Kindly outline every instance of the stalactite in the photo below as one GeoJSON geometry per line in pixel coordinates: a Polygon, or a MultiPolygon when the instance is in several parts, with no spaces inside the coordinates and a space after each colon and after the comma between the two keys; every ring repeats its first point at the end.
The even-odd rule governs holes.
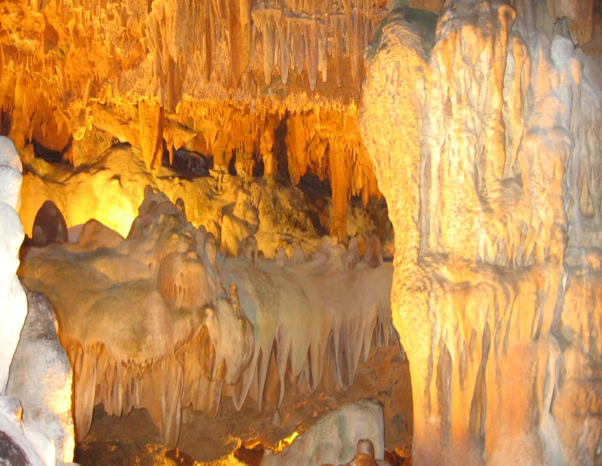
{"type": "Polygon", "coordinates": [[[139,115],[140,141],[145,163],[149,171],[156,174],[162,163],[164,120],[164,107],[154,102],[148,102],[145,100],[140,100],[138,105],[139,115]]]}
{"type": "Polygon", "coordinates": [[[295,379],[307,381],[312,392],[325,377],[339,387],[341,383],[352,383],[359,360],[366,360],[371,345],[389,344],[388,299],[380,295],[382,287],[386,288],[390,282],[392,269],[387,266],[371,269],[362,266],[350,271],[342,271],[341,257],[336,254],[342,250],[327,242],[323,250],[330,258],[327,263],[313,262],[290,264],[283,268],[269,262],[253,265],[243,260],[231,260],[219,268],[224,281],[236,283],[240,291],[241,305],[249,309],[256,307],[255,325],[258,330],[254,356],[234,390],[233,400],[237,409],[241,408],[247,396],[254,395],[261,407],[265,393],[275,391],[278,395],[272,395],[280,406],[285,394],[285,376],[288,369],[295,379]],[[349,283],[355,283],[357,295],[349,296],[349,283]],[[373,342],[376,327],[382,329],[381,338],[373,342]],[[308,319],[298,319],[298,315],[307,315],[308,319]],[[333,353],[327,351],[332,341],[333,353]],[[335,370],[325,374],[325,367],[335,370]],[[252,383],[257,383],[256,392],[252,383]]]}
{"type": "Polygon", "coordinates": [[[134,223],[128,240],[121,239],[112,249],[105,247],[105,261],[89,260],[88,248],[103,248],[101,238],[110,233],[106,228],[85,227],[74,250],[60,258],[61,252],[38,248],[32,255],[33,263],[25,264],[21,271],[35,281],[54,302],[61,328],[61,337],[74,369],[74,394],[76,439],[81,440],[90,428],[94,405],[102,402],[109,414],[121,415],[134,407],[147,409],[168,446],[177,444],[182,404],[192,402],[190,387],[207,388],[197,396],[201,406],[219,406],[222,382],[230,384],[237,382],[242,370],[247,367],[253,351],[253,328],[233,295],[231,299],[217,298],[215,262],[207,257],[206,244],[195,244],[205,237],[186,222],[185,208],[180,200],[173,205],[161,194],[148,187],[138,218],[134,223]],[[32,276],[44,273],[44,264],[57,268],[53,278],[44,285],[32,276]],[[54,280],[70,282],[76,287],[62,290],[54,280]],[[102,264],[113,260],[117,270],[102,264]]]}
{"type": "Polygon", "coordinates": [[[334,216],[330,233],[333,236],[340,238],[340,240],[346,243],[348,238],[346,223],[347,211],[347,202],[349,198],[351,172],[345,150],[337,141],[331,141],[329,145],[330,173],[330,179],[332,184],[334,216]]]}
{"type": "Polygon", "coordinates": [[[306,62],[309,80],[309,85],[311,90],[314,91],[316,87],[319,57],[319,49],[317,16],[314,13],[314,17],[309,20],[307,26],[304,30],[305,34],[306,54],[307,57],[306,62]]]}

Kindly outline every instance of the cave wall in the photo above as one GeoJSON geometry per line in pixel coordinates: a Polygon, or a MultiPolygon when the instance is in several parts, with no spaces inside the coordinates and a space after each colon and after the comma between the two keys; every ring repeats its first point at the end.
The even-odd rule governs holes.
{"type": "MultiPolygon", "coordinates": [[[[360,119],[363,138],[374,162],[380,188],[387,199],[395,231],[396,251],[392,298],[393,319],[410,362],[414,408],[413,462],[418,465],[457,464],[597,464],[602,438],[598,419],[597,350],[600,316],[594,290],[598,289],[601,247],[600,226],[600,68],[561,34],[549,35],[536,27],[537,3],[519,2],[514,7],[500,2],[457,2],[445,5],[439,18],[435,47],[427,54],[418,32],[399,15],[391,14],[367,52],[368,63],[360,119]]],[[[568,21],[573,39],[588,35],[576,23],[568,21]]]]}
{"type": "MultiPolygon", "coordinates": [[[[595,464],[600,444],[597,374],[599,350],[600,190],[599,134],[600,74],[595,63],[578,48],[598,60],[599,18],[593,2],[450,2],[441,12],[432,51],[422,29],[431,19],[408,24],[408,16],[381,2],[306,3],[196,2],[3,1],[0,22],[0,131],[12,137],[28,170],[44,182],[45,173],[36,172],[35,155],[66,161],[72,166],[61,175],[68,179],[118,142],[139,148],[143,168],[151,178],[159,173],[164,148],[171,160],[181,146],[211,156],[218,177],[231,169],[247,183],[260,162],[270,183],[278,173],[278,153],[286,153],[288,175],[295,184],[308,171],[331,181],[335,203],[331,234],[345,240],[343,207],[352,193],[366,200],[382,192],[391,205],[390,214],[397,229],[393,305],[393,317],[412,365],[415,412],[414,458],[417,464],[500,463],[505,461],[558,464],[595,464]],[[361,110],[357,103],[365,65],[367,71],[361,110]],[[366,66],[363,59],[364,48],[375,35],[366,66]]],[[[441,3],[410,2],[440,12],[441,3]]]]}

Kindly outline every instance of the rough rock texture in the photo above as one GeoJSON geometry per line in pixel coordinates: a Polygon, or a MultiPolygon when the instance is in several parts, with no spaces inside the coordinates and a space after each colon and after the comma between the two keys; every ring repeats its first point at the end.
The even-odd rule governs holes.
{"type": "Polygon", "coordinates": [[[347,463],[352,460],[356,452],[358,441],[365,439],[372,441],[375,458],[384,459],[384,430],[382,408],[377,404],[365,400],[354,404],[349,403],[326,415],[313,427],[295,440],[292,445],[280,453],[272,454],[268,451],[261,462],[262,466],[296,465],[301,466],[319,466],[325,464],[336,464],[347,463]]]}
{"type": "Polygon", "coordinates": [[[414,405],[413,465],[456,464],[596,464],[602,444],[597,383],[599,319],[596,294],[601,250],[600,123],[599,109],[602,102],[599,68],[561,35],[551,38],[534,28],[532,4],[518,4],[521,15],[504,3],[456,1],[445,6],[438,23],[436,43],[427,58],[418,33],[398,14],[391,14],[369,50],[360,126],[395,228],[396,254],[392,297],[393,319],[410,362],[414,405]]]}
{"type": "MultiPolygon", "coordinates": [[[[21,173],[22,165],[14,146],[8,138],[0,135],[0,297],[0,394],[0,457],[6,464],[17,466],[55,465],[56,461],[54,447],[45,432],[39,432],[33,425],[31,430],[22,424],[23,409],[19,400],[21,391],[13,392],[8,386],[10,364],[19,359],[15,354],[27,313],[28,305],[25,293],[16,274],[19,263],[18,252],[24,237],[22,225],[15,210],[19,208],[20,202],[21,173]]],[[[66,459],[72,458],[74,444],[67,445],[64,454],[66,459]]],[[[44,375],[37,372],[38,377],[44,375]]],[[[43,408],[49,407],[43,404],[43,408]]],[[[70,412],[70,406],[66,409],[70,412]]]]}
{"type": "MultiPolygon", "coordinates": [[[[78,442],[90,429],[94,405],[102,403],[109,414],[129,413],[134,407],[145,407],[160,430],[166,445],[173,448],[178,440],[182,409],[189,406],[213,418],[218,412],[223,392],[232,397],[235,407],[240,409],[249,394],[261,408],[264,398],[278,406],[283,400],[287,372],[304,393],[313,392],[324,377],[334,389],[352,382],[359,362],[366,360],[371,348],[388,344],[391,334],[389,293],[391,285],[392,266],[363,263],[356,249],[347,250],[326,236],[320,250],[309,260],[289,261],[283,249],[275,261],[258,259],[257,241],[251,236],[242,241],[238,258],[217,261],[214,238],[202,226],[197,229],[187,222],[186,207],[180,198],[174,204],[149,186],[126,240],[95,220],[85,224],[76,243],[64,243],[26,250],[19,273],[27,286],[48,296],[58,314],[60,337],[74,368],[75,429],[78,442]]],[[[380,252],[373,249],[370,260],[380,252]]]]}
{"type": "Polygon", "coordinates": [[[57,334],[58,325],[52,307],[42,294],[27,292],[28,313],[11,366],[7,388],[8,395],[19,399],[23,408],[22,422],[27,436],[44,457],[47,465],[72,463],[75,444],[72,413],[72,371],[65,351],[60,344],[57,334]]]}

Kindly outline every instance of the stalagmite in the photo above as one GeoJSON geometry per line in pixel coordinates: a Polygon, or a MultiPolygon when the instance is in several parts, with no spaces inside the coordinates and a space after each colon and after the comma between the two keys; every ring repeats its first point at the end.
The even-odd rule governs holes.
{"type": "Polygon", "coordinates": [[[43,453],[45,463],[60,465],[73,462],[74,444],[74,434],[71,403],[72,399],[72,372],[67,356],[58,339],[56,318],[48,300],[41,294],[28,292],[27,297],[29,310],[12,363],[6,393],[20,400],[23,410],[22,420],[26,433],[39,453],[43,453]]]}
{"type": "Polygon", "coordinates": [[[261,466],[273,466],[294,464],[301,466],[321,466],[327,464],[351,464],[361,466],[368,463],[359,463],[353,460],[357,448],[359,449],[367,442],[372,443],[372,463],[385,466],[389,463],[382,461],[384,454],[384,428],[382,418],[382,408],[376,404],[366,401],[353,404],[349,403],[325,416],[311,429],[298,437],[292,445],[282,452],[277,454],[272,454],[268,451],[261,462],[261,466]],[[379,458],[378,464],[373,458],[379,458]]]}

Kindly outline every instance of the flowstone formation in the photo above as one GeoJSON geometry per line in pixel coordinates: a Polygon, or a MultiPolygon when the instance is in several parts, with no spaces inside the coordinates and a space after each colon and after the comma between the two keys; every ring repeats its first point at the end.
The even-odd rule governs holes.
{"type": "MultiPolygon", "coordinates": [[[[514,8],[501,2],[459,1],[445,5],[438,22],[436,43],[428,54],[417,31],[398,12],[389,16],[368,52],[360,126],[395,228],[396,255],[392,297],[393,319],[410,362],[414,409],[413,465],[491,464],[575,465],[597,464],[602,446],[602,426],[599,421],[601,396],[597,373],[600,362],[600,312],[598,295],[602,248],[601,227],[600,142],[601,70],[563,35],[547,35],[535,26],[541,23],[541,4],[517,1],[514,8]]],[[[569,22],[573,38],[579,35],[577,22],[569,22]]]]}
{"type": "Polygon", "coordinates": [[[396,341],[390,318],[391,264],[382,264],[378,239],[367,240],[362,260],[356,238],[347,250],[326,236],[319,251],[307,260],[300,249],[290,259],[282,248],[273,261],[260,258],[257,241],[250,235],[241,244],[238,258],[228,259],[216,249],[214,237],[202,227],[194,228],[187,220],[187,208],[180,198],[174,204],[149,186],[127,239],[93,219],[85,224],[74,241],[24,250],[19,274],[28,288],[45,294],[57,312],[61,339],[74,369],[74,412],[76,440],[81,441],[90,429],[94,406],[102,403],[108,415],[128,414],[133,408],[146,408],[168,447],[173,448],[178,441],[183,409],[189,407],[210,417],[217,416],[222,396],[229,396],[238,410],[249,396],[261,407],[264,399],[280,407],[285,394],[285,382],[291,379],[302,395],[313,392],[322,381],[334,390],[352,382],[359,363],[366,360],[371,350],[396,341]]]}

